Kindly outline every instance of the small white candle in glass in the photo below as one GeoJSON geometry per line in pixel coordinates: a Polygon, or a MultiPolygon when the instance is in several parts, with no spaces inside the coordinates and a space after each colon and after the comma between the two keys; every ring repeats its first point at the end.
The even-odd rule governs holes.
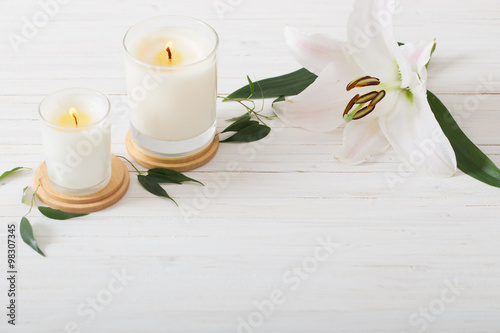
{"type": "Polygon", "coordinates": [[[146,151],[158,156],[174,157],[190,155],[200,151],[213,141],[216,131],[217,67],[217,52],[219,41],[217,34],[210,26],[193,18],[176,16],[165,16],[146,20],[132,27],[124,36],[125,61],[127,88],[130,108],[131,132],[134,142],[146,151]]]}
{"type": "Polygon", "coordinates": [[[49,179],[55,190],[66,195],[81,196],[95,193],[106,187],[111,177],[111,140],[110,103],[106,96],[92,90],[79,88],[58,91],[46,97],[39,106],[39,113],[42,120],[42,135],[46,165],[49,179]]]}

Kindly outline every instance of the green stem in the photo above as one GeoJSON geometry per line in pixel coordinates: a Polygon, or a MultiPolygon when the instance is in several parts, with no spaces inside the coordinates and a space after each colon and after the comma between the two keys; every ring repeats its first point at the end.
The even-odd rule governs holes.
{"type": "Polygon", "coordinates": [[[255,103],[253,101],[249,100],[246,100],[254,104],[254,108],[251,108],[244,104],[242,100],[239,100],[225,97],[221,96],[217,96],[217,97],[222,99],[226,99],[230,101],[236,102],[241,105],[246,109],[249,114],[252,112],[256,112],[254,110],[255,108],[255,103]]]}
{"type": "Polygon", "coordinates": [[[254,112],[255,115],[258,120],[264,125],[268,127],[269,127],[259,116],[258,114],[254,112]]]}
{"type": "Polygon", "coordinates": [[[36,189],[32,197],[32,198],[29,211],[23,216],[26,217],[30,214],[32,210],[34,205],[38,205],[36,203],[36,195],[38,190],[40,186],[40,184],[39,184],[36,189]]]}
{"type": "Polygon", "coordinates": [[[123,156],[118,155],[114,155],[117,157],[123,159],[129,163],[135,170],[139,175],[142,175],[144,172],[139,171],[138,169],[130,160],[123,156]]]}
{"type": "Polygon", "coordinates": [[[218,98],[225,99],[229,101],[231,101],[236,102],[244,107],[247,111],[247,112],[250,116],[253,114],[256,116],[257,120],[261,122],[264,126],[270,127],[260,118],[262,117],[267,118],[265,119],[272,120],[265,116],[259,115],[259,112],[263,111],[263,107],[260,111],[255,111],[255,102],[251,100],[246,99],[253,104],[253,108],[251,108],[244,103],[243,104],[243,100],[239,100],[221,96],[217,96],[218,98]]]}

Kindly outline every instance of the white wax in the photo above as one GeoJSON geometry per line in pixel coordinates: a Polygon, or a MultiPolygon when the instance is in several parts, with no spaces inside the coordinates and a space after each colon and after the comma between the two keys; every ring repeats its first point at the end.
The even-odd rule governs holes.
{"type": "Polygon", "coordinates": [[[110,126],[109,115],[109,103],[104,96],[87,90],[67,89],[49,96],[40,104],[40,113],[43,119],[42,134],[46,164],[49,178],[54,188],[61,193],[72,195],[85,195],[95,193],[107,185],[111,176],[110,126]],[[58,126],[58,120],[62,115],[66,114],[71,107],[88,114],[92,120],[92,125],[79,128],[71,128],[58,126]]]}
{"type": "Polygon", "coordinates": [[[192,139],[205,133],[213,126],[215,132],[217,81],[216,56],[207,59],[214,49],[214,44],[206,37],[195,31],[188,28],[174,27],[166,27],[153,31],[149,31],[136,37],[127,48],[132,57],[127,57],[126,64],[127,84],[131,113],[131,126],[141,134],[153,139],[163,141],[179,141],[192,139]],[[183,61],[179,66],[169,67],[147,66],[142,59],[150,57],[152,59],[159,52],[165,49],[165,44],[171,40],[174,49],[182,54],[183,61]],[[141,53],[141,59],[136,59],[141,53]]]}

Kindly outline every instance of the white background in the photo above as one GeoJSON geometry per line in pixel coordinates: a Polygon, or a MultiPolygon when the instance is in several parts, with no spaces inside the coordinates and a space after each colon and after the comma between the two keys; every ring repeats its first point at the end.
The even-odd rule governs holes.
{"type": "MultiPolygon", "coordinates": [[[[399,176],[400,161],[392,150],[371,162],[355,167],[341,164],[332,158],[341,146],[341,130],[328,134],[312,133],[276,122],[273,136],[259,143],[242,145],[222,144],[212,163],[187,174],[206,183],[205,189],[195,185],[165,186],[181,207],[152,196],[141,188],[131,171],[131,188],[119,205],[78,220],[51,221],[34,212],[30,218],[40,246],[48,256],[44,259],[18,240],[18,324],[14,329],[6,324],[7,283],[0,274],[0,332],[65,332],[67,325],[83,332],[496,332],[500,331],[500,212],[499,207],[500,189],[489,187],[459,172],[453,179],[432,179],[403,172],[402,181],[391,187],[386,175],[399,176]],[[334,252],[322,263],[313,258],[321,238],[336,243],[334,252]],[[285,294],[282,304],[269,305],[274,289],[285,294]],[[123,287],[113,279],[123,272],[134,278],[123,287]],[[99,312],[86,305],[97,297],[99,312]],[[257,304],[267,304],[265,310],[258,310],[257,304]]],[[[43,10],[37,0],[0,1],[0,171],[22,166],[36,168],[43,160],[37,106],[44,96],[61,88],[88,87],[105,93],[113,103],[113,153],[126,156],[124,140],[128,125],[121,41],[129,26],[154,15],[177,14],[193,16],[211,23],[221,37],[219,81],[219,94],[227,94],[245,84],[247,73],[255,80],[286,73],[301,67],[289,55],[281,34],[286,23],[310,32],[326,32],[342,39],[353,1],[173,0],[71,0],[53,12],[49,23],[38,17],[40,27],[15,52],[7,37],[11,33],[22,35],[23,17],[30,21],[43,10]],[[216,10],[215,4],[227,4],[223,12],[216,10]]],[[[500,163],[500,58],[500,3],[496,0],[458,1],[453,0],[406,2],[396,18],[396,36],[401,41],[437,38],[438,47],[430,67],[429,87],[450,109],[463,129],[496,163],[500,163]]],[[[21,189],[31,183],[32,172],[23,172],[0,185],[0,246],[2,271],[6,271],[6,224],[18,223],[28,208],[20,204],[21,189]]],[[[218,103],[219,130],[225,126],[225,119],[244,113],[237,104],[218,103]]],[[[271,113],[269,101],[265,111],[271,113]]]]}

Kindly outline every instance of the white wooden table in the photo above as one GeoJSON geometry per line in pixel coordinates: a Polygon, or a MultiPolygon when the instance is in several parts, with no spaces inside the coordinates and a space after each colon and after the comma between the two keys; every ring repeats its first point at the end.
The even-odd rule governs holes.
{"type": "MultiPolygon", "coordinates": [[[[188,175],[205,182],[206,188],[186,185],[165,187],[182,208],[152,196],[141,188],[132,172],[130,191],[118,205],[80,220],[52,221],[33,213],[30,219],[45,259],[20,242],[17,255],[19,271],[16,327],[7,324],[6,238],[8,223],[18,223],[28,208],[20,203],[21,189],[31,183],[31,172],[24,172],[0,185],[0,246],[2,274],[0,280],[1,332],[379,332],[500,332],[500,189],[489,187],[460,173],[449,179],[432,179],[405,173],[403,181],[391,187],[385,176],[398,174],[399,160],[392,151],[364,165],[354,167],[341,164],[332,158],[340,148],[342,130],[329,134],[312,133],[276,122],[271,136],[262,142],[241,145],[223,144],[212,162],[188,175]]],[[[255,80],[286,73],[299,68],[287,51],[282,36],[283,26],[290,24],[311,32],[329,32],[343,39],[353,1],[297,0],[211,0],[171,1],[149,0],[65,0],[63,5],[49,7],[50,21],[43,20],[41,5],[55,0],[0,1],[0,172],[20,165],[35,168],[43,161],[37,107],[43,96],[60,89],[79,86],[98,90],[110,97],[113,105],[113,153],[125,155],[124,137],[128,127],[121,40],[128,27],[142,19],[167,13],[195,16],[213,25],[221,37],[219,82],[221,94],[227,94],[245,84],[247,73],[255,80]],[[39,26],[15,52],[7,37],[10,32],[21,35],[25,17],[31,22],[35,16],[39,26]]],[[[450,109],[463,129],[496,163],[500,163],[500,2],[496,0],[456,1],[423,0],[403,3],[404,10],[396,17],[396,36],[401,41],[436,38],[439,44],[430,68],[429,87],[450,109]]],[[[225,119],[243,113],[236,104],[218,104],[219,129],[225,127],[225,119]]],[[[265,104],[266,111],[271,115],[270,101],[265,104]]]]}

